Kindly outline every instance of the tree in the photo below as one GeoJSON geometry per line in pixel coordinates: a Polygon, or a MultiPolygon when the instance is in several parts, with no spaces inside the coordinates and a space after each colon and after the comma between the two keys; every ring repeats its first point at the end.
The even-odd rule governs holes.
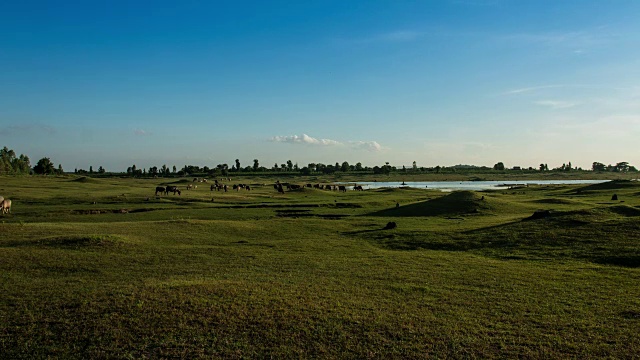
{"type": "Polygon", "coordinates": [[[99,166],[98,172],[99,174],[103,174],[107,172],[106,171],[103,167],[104,166],[99,166]]]}
{"type": "Polygon", "coordinates": [[[615,171],[620,172],[627,172],[629,169],[629,163],[627,162],[620,162],[615,165],[615,171]]]}
{"type": "Polygon", "coordinates": [[[241,165],[239,159],[235,159],[235,167],[236,171],[240,171],[241,167],[241,165]]]}
{"type": "Polygon", "coordinates": [[[90,174],[93,174],[93,170],[92,166],[90,166],[89,171],[90,174]]]}
{"type": "Polygon", "coordinates": [[[355,168],[356,171],[362,171],[363,169],[361,162],[357,162],[359,163],[356,163],[355,168]]]}
{"type": "Polygon", "coordinates": [[[292,171],[293,169],[293,164],[291,160],[287,160],[286,164],[288,165],[286,167],[288,171],[292,171]]]}
{"type": "Polygon", "coordinates": [[[417,164],[415,160],[414,162],[413,160],[412,167],[413,172],[417,172],[417,164]]]}
{"type": "Polygon", "coordinates": [[[254,171],[258,171],[259,167],[259,161],[258,159],[254,159],[253,162],[253,169],[254,171]]]}
{"type": "Polygon", "coordinates": [[[501,171],[505,170],[505,167],[503,163],[501,162],[499,162],[495,164],[493,168],[495,170],[501,171]]]}
{"type": "Polygon", "coordinates": [[[344,172],[348,172],[349,170],[349,163],[346,161],[344,161],[341,166],[341,171],[344,172]]]}
{"type": "Polygon", "coordinates": [[[64,172],[62,167],[60,163],[57,170],[58,175],[59,173],[61,176],[64,172]]]}
{"type": "Polygon", "coordinates": [[[544,171],[545,169],[545,164],[541,163],[539,166],[539,170],[541,171],[544,171]]]}
{"type": "Polygon", "coordinates": [[[33,169],[34,173],[39,174],[53,174],[55,173],[55,169],[53,164],[49,158],[45,157],[41,159],[40,159],[34,167],[33,169]]]}
{"type": "Polygon", "coordinates": [[[606,171],[606,165],[602,163],[598,162],[593,162],[592,167],[592,171],[606,171]]]}
{"type": "Polygon", "coordinates": [[[13,173],[16,174],[29,173],[31,169],[30,161],[28,157],[22,154],[18,157],[16,157],[16,154],[13,150],[9,149],[6,146],[2,149],[0,149],[0,174],[9,174],[13,173]]]}
{"type": "Polygon", "coordinates": [[[177,168],[174,164],[173,166],[173,173],[176,173],[177,169],[177,168]]]}

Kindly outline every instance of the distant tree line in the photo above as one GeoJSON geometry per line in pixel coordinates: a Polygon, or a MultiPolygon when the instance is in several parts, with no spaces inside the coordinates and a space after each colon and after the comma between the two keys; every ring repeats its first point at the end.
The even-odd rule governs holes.
{"type": "MultiPolygon", "coordinates": [[[[571,162],[565,163],[550,170],[546,163],[542,163],[536,168],[532,167],[524,168],[517,166],[506,168],[503,162],[496,163],[493,167],[470,165],[464,165],[424,167],[418,167],[415,160],[410,167],[403,166],[399,168],[392,166],[387,161],[383,165],[369,166],[364,166],[359,161],[355,165],[345,161],[333,164],[315,163],[309,163],[305,166],[300,166],[291,160],[268,167],[262,166],[258,159],[254,159],[251,165],[243,167],[239,159],[235,159],[234,163],[230,166],[226,163],[218,164],[214,167],[191,165],[184,165],[180,170],[174,164],[171,168],[165,164],[159,167],[139,168],[134,164],[126,169],[126,175],[133,177],[162,177],[185,176],[227,176],[244,174],[248,175],[255,174],[267,175],[272,174],[308,175],[341,174],[353,173],[358,174],[410,174],[472,172],[483,173],[511,171],[529,172],[534,173],[551,171],[556,172],[585,171],[581,168],[572,166],[571,162]]],[[[41,158],[32,169],[28,156],[24,155],[16,156],[15,152],[5,146],[0,152],[0,175],[19,174],[64,174],[61,164],[56,167],[49,157],[41,158]]],[[[637,168],[626,162],[619,162],[614,165],[608,165],[598,162],[593,162],[591,172],[638,172],[637,168]]],[[[109,176],[104,166],[99,166],[95,172],[91,165],[88,170],[75,168],[74,173],[82,175],[104,175],[109,176]]]]}

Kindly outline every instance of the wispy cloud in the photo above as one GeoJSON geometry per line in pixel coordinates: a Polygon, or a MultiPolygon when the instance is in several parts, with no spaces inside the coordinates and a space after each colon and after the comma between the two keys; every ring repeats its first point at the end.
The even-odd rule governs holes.
{"type": "Polygon", "coordinates": [[[554,100],[542,100],[540,101],[535,101],[534,104],[555,109],[564,109],[573,107],[579,104],[575,102],[564,101],[554,100]]]}
{"type": "Polygon", "coordinates": [[[414,31],[401,30],[399,31],[394,31],[386,33],[380,34],[371,38],[372,41],[395,42],[402,42],[413,41],[417,39],[424,34],[420,32],[414,31]]]}
{"type": "Polygon", "coordinates": [[[153,134],[150,132],[146,131],[142,129],[137,128],[134,130],[134,134],[138,136],[147,136],[153,134]]]}
{"type": "Polygon", "coordinates": [[[566,48],[583,52],[587,50],[608,44],[617,40],[619,36],[607,30],[605,26],[597,29],[578,31],[552,32],[528,33],[517,33],[500,36],[500,38],[505,41],[521,45],[526,45],[551,47],[566,48]]]}
{"type": "Polygon", "coordinates": [[[426,33],[413,30],[394,30],[380,33],[372,34],[368,36],[358,37],[347,37],[335,40],[337,43],[350,45],[357,44],[366,44],[403,43],[416,41],[427,35],[426,33]]]}
{"type": "Polygon", "coordinates": [[[542,86],[536,86],[520,88],[504,92],[503,95],[511,95],[527,93],[536,91],[541,90],[555,88],[559,88],[575,86],[576,85],[544,85],[542,86]]]}
{"type": "Polygon", "coordinates": [[[341,145],[341,143],[337,141],[328,139],[319,139],[311,137],[306,134],[302,134],[301,136],[296,135],[286,136],[275,136],[270,139],[270,141],[275,142],[289,143],[300,144],[306,144],[315,145],[328,146],[341,145]]]}
{"type": "Polygon", "coordinates": [[[11,135],[28,135],[40,133],[48,134],[52,134],[56,133],[56,129],[52,127],[47,125],[37,124],[27,124],[23,125],[12,125],[4,127],[0,129],[0,135],[8,136],[11,135]]]}

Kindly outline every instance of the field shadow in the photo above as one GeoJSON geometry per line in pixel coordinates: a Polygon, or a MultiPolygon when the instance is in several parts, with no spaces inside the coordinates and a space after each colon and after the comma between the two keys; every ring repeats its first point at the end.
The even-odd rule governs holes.
{"type": "Polygon", "coordinates": [[[640,268],[640,255],[615,255],[611,256],[604,256],[596,257],[590,260],[596,263],[607,265],[611,265],[632,268],[640,268]]]}
{"type": "Polygon", "coordinates": [[[429,200],[401,206],[397,205],[395,208],[385,209],[367,214],[364,216],[405,217],[422,217],[452,215],[469,214],[477,213],[481,210],[490,209],[488,201],[484,200],[484,196],[479,196],[475,193],[470,191],[456,191],[441,197],[429,200]]]}
{"type": "Polygon", "coordinates": [[[38,247],[53,248],[68,249],[91,248],[114,248],[129,245],[126,238],[118,235],[69,235],[67,236],[61,236],[51,237],[33,241],[11,241],[3,244],[2,247],[38,247]]]}

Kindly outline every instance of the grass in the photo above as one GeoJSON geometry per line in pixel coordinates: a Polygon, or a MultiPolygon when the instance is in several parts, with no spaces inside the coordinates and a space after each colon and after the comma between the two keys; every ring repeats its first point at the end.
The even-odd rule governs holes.
{"type": "Polygon", "coordinates": [[[640,183],[617,182],[599,186],[534,186],[510,191],[441,193],[433,190],[393,189],[340,192],[307,189],[279,194],[263,179],[242,179],[252,185],[253,191],[212,192],[203,184],[180,195],[154,196],[155,187],[163,180],[70,178],[2,177],[2,195],[13,200],[13,214],[0,217],[0,353],[7,358],[311,358],[635,358],[640,351],[640,243],[640,183]],[[549,210],[548,217],[526,221],[536,210],[549,210]],[[381,230],[389,220],[399,224],[395,230],[381,230]],[[610,201],[614,192],[620,200],[610,201]]]}

